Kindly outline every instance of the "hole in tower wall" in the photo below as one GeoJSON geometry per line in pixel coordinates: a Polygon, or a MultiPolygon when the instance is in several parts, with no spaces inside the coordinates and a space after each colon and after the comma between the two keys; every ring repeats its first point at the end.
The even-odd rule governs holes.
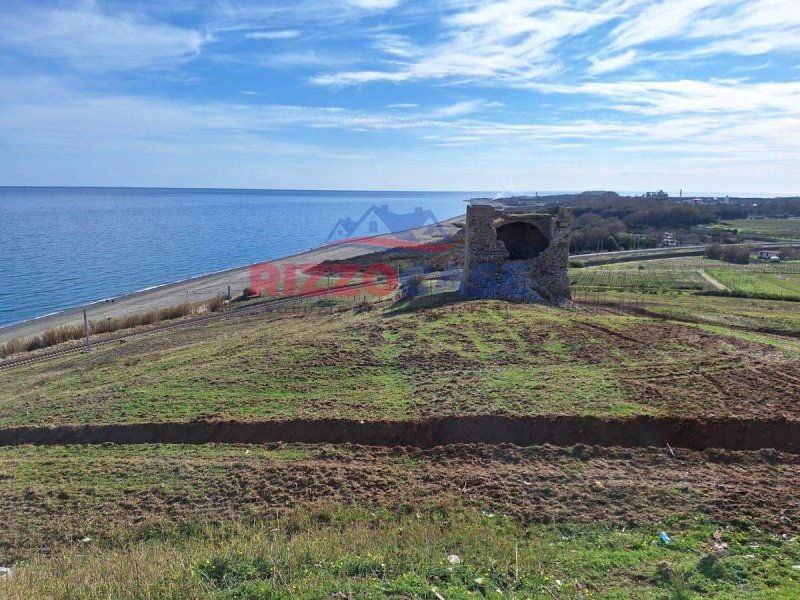
{"type": "Polygon", "coordinates": [[[509,254],[508,260],[523,260],[535,258],[549,246],[549,242],[537,227],[528,223],[520,222],[514,222],[497,228],[496,233],[497,239],[503,242],[509,254]]]}

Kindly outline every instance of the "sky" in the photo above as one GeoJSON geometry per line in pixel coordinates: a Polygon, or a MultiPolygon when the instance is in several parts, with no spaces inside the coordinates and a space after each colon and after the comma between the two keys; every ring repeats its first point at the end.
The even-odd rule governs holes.
{"type": "Polygon", "coordinates": [[[800,6],[799,0],[273,0],[269,1],[9,0],[0,11],[0,185],[149,186],[259,188],[522,191],[608,189],[624,191],[667,190],[673,193],[800,194],[800,6]]]}

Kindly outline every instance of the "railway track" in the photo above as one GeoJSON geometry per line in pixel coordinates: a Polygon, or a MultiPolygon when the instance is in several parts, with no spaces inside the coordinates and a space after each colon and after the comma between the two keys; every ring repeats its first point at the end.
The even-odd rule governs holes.
{"type": "MultiPolygon", "coordinates": [[[[268,313],[314,298],[326,297],[334,290],[322,289],[306,293],[267,301],[252,305],[240,307],[230,307],[225,311],[174,323],[166,324],[142,331],[116,335],[100,340],[90,342],[90,347],[95,348],[172,330],[206,324],[229,319],[268,313]]],[[[34,356],[24,356],[7,360],[0,362],[0,372],[13,368],[40,362],[86,351],[85,341],[72,346],[38,354],[34,356]]],[[[335,288],[335,293],[345,289],[356,292],[366,286],[359,283],[335,288]]]]}

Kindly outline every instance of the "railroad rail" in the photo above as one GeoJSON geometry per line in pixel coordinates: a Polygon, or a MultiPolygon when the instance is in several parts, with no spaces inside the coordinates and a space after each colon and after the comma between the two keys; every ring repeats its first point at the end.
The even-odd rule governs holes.
{"type": "MultiPolygon", "coordinates": [[[[122,333],[91,342],[91,348],[105,346],[171,330],[205,324],[235,318],[274,312],[283,308],[300,303],[311,298],[321,298],[346,290],[356,292],[369,284],[357,283],[344,286],[316,290],[300,294],[279,298],[241,307],[229,307],[225,311],[158,326],[142,331],[135,331],[128,333],[122,333]]],[[[44,361],[86,351],[86,346],[84,341],[68,347],[37,354],[33,356],[22,356],[5,360],[0,363],[0,371],[44,361]]]]}

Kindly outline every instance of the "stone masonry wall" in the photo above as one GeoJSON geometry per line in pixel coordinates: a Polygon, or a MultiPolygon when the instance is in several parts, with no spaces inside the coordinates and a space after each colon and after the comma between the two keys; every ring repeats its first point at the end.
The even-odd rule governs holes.
{"type": "Polygon", "coordinates": [[[521,207],[496,208],[490,205],[471,205],[467,207],[464,269],[461,292],[466,296],[486,298],[501,298],[510,300],[558,304],[569,300],[571,296],[568,273],[570,235],[572,223],[572,209],[562,206],[553,214],[536,213],[521,207]],[[524,223],[536,228],[547,240],[547,247],[533,258],[521,260],[509,260],[509,253],[505,245],[497,236],[498,228],[512,223],[524,223]]]}

